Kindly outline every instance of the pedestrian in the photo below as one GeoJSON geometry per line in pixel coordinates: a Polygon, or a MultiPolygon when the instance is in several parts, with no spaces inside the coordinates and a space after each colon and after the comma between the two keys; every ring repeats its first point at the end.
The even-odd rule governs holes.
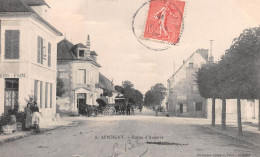
{"type": "Polygon", "coordinates": [[[142,107],[143,109],[142,105],[139,106],[140,114],[142,111],[142,107]]]}
{"type": "Polygon", "coordinates": [[[131,107],[132,115],[135,115],[134,111],[134,107],[132,105],[131,107]]]}
{"type": "Polygon", "coordinates": [[[25,106],[25,112],[26,116],[25,123],[25,129],[28,130],[31,128],[32,124],[32,112],[30,108],[30,106],[28,103],[26,108],[25,106]]]}
{"type": "Polygon", "coordinates": [[[41,113],[40,115],[38,106],[36,106],[34,111],[32,115],[32,122],[36,133],[39,133],[40,131],[40,121],[41,113]]]}
{"type": "Polygon", "coordinates": [[[130,104],[128,104],[127,107],[127,115],[130,115],[130,104]]]}
{"type": "Polygon", "coordinates": [[[116,115],[118,115],[119,109],[119,105],[117,104],[115,105],[116,115]]]}

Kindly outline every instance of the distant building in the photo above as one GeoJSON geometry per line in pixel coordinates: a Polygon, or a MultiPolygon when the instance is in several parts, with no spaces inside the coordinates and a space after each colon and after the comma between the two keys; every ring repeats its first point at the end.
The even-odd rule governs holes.
{"type": "Polygon", "coordinates": [[[70,42],[66,39],[63,40],[58,43],[58,48],[57,67],[58,77],[62,79],[65,84],[65,88],[66,92],[62,97],[58,99],[57,103],[61,111],[68,112],[72,112],[81,113],[80,106],[85,104],[92,105],[98,105],[96,101],[100,94],[99,89],[99,68],[101,67],[97,62],[97,53],[94,51],[90,51],[90,40],[88,35],[88,37],[86,45],[80,43],[75,45],[70,42]]]}
{"type": "Polygon", "coordinates": [[[168,79],[167,84],[167,94],[166,98],[167,102],[167,108],[170,115],[178,116],[193,117],[206,117],[207,106],[206,99],[205,99],[201,97],[197,87],[196,80],[196,74],[197,70],[201,67],[202,64],[206,64],[208,61],[208,50],[204,49],[199,49],[193,53],[186,61],[183,61],[183,65],[168,79]]]}
{"type": "Polygon", "coordinates": [[[107,97],[109,105],[110,104],[114,104],[115,102],[115,98],[117,94],[117,92],[115,91],[113,82],[106,78],[103,74],[99,73],[99,80],[100,96],[102,93],[102,95],[107,97]],[[108,93],[112,94],[108,96],[105,95],[108,93]]]}
{"type": "Polygon", "coordinates": [[[9,110],[14,105],[19,104],[22,111],[26,105],[27,105],[25,99],[28,99],[29,95],[36,97],[39,108],[39,110],[44,118],[52,118],[56,112],[56,75],[57,53],[57,38],[62,35],[59,31],[52,26],[48,21],[48,13],[50,8],[44,0],[0,0],[0,81],[0,114],[9,110]]]}

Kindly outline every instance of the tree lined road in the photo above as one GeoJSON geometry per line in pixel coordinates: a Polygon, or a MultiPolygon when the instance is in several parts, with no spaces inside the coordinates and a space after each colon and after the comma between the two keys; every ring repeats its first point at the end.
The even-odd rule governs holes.
{"type": "Polygon", "coordinates": [[[174,118],[144,116],[113,116],[109,117],[99,117],[87,118],[83,117],[75,118],[79,123],[75,125],[60,128],[40,134],[14,141],[5,143],[0,146],[1,157],[44,157],[48,156],[59,157],[99,157],[120,156],[127,156],[131,157],[136,156],[153,157],[166,156],[164,157],[181,156],[222,156],[257,156],[260,152],[255,148],[251,147],[244,143],[240,143],[213,133],[201,126],[199,124],[209,123],[208,120],[202,119],[174,118]]]}

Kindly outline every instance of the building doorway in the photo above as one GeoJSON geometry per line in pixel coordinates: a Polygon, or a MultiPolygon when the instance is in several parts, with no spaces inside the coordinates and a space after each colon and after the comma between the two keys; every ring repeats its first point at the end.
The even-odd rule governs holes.
{"type": "Polygon", "coordinates": [[[85,111],[86,103],[86,94],[84,93],[78,93],[77,96],[77,104],[78,112],[79,114],[83,114],[87,111],[85,111]]]}
{"type": "Polygon", "coordinates": [[[4,109],[4,113],[8,113],[8,111],[12,108],[14,108],[14,106],[18,105],[18,99],[19,91],[18,93],[19,83],[19,79],[11,78],[7,78],[9,79],[5,79],[5,94],[4,109]]]}
{"type": "Polygon", "coordinates": [[[180,104],[180,114],[183,114],[183,104],[180,104]]]}

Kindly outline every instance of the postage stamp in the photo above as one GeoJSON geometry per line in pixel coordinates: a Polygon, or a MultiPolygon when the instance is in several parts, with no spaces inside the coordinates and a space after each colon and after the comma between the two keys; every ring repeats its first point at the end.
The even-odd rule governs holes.
{"type": "Polygon", "coordinates": [[[150,3],[147,19],[144,34],[144,38],[160,40],[161,41],[170,42],[168,43],[174,44],[178,43],[180,37],[181,27],[183,19],[183,14],[185,5],[185,1],[177,0],[152,0],[150,3]]]}

